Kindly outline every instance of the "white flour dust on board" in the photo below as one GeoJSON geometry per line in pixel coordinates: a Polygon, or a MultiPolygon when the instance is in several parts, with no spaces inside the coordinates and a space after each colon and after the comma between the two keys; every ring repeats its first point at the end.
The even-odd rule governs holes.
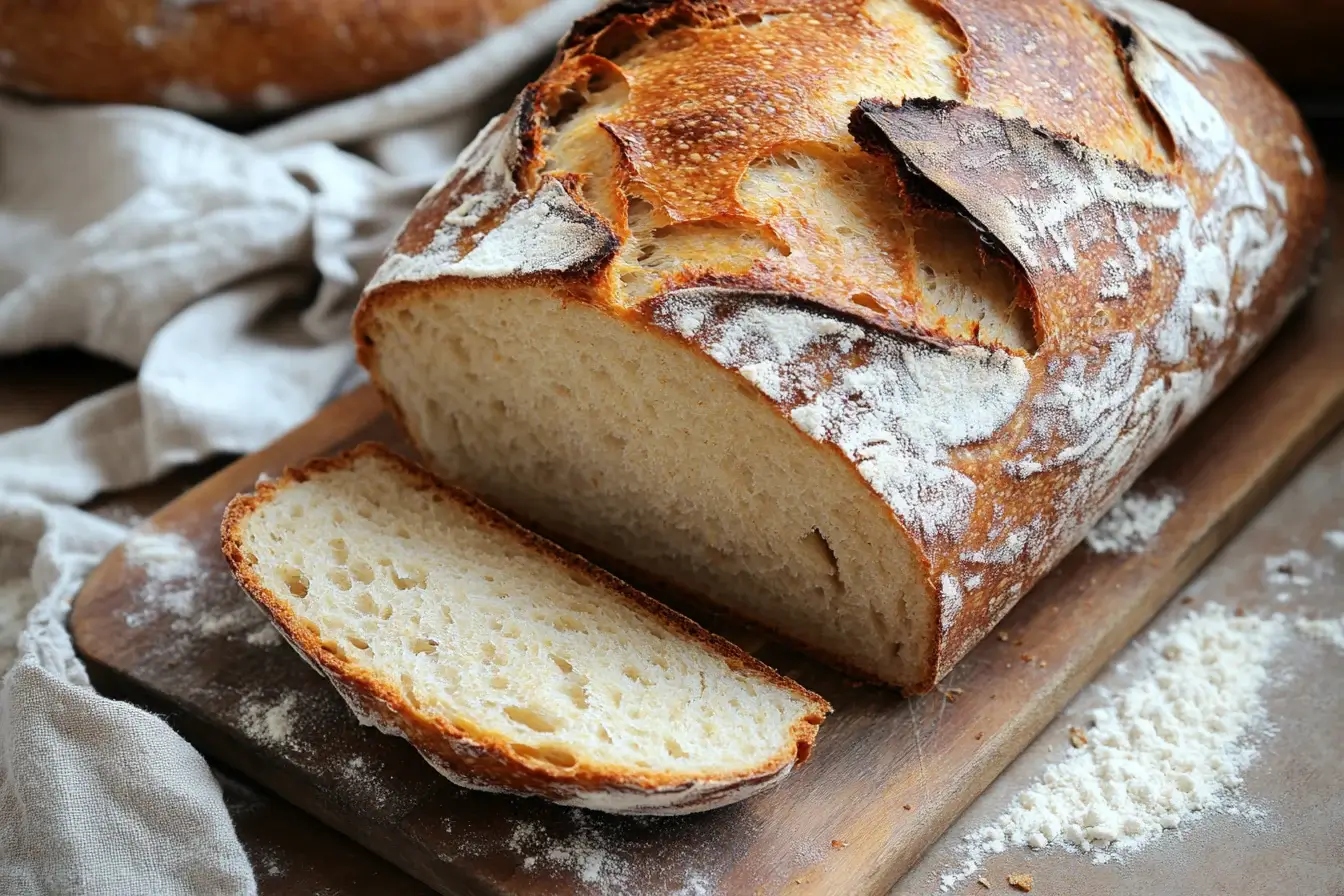
{"type": "Polygon", "coordinates": [[[240,706],[243,731],[253,740],[270,744],[274,746],[288,747],[292,746],[294,723],[293,713],[297,705],[297,696],[289,693],[277,703],[266,704],[254,699],[244,700],[240,706]]]}
{"type": "Polygon", "coordinates": [[[1070,730],[1067,756],[1048,765],[1040,778],[1019,793],[997,820],[964,837],[962,866],[940,877],[944,891],[973,875],[987,857],[1013,847],[1056,848],[1091,854],[1095,863],[1113,860],[1207,813],[1221,812],[1255,820],[1265,813],[1240,801],[1241,774],[1257,754],[1257,740],[1272,734],[1261,692],[1269,678],[1268,664],[1288,630],[1285,617],[1238,616],[1219,604],[1211,603],[1131,646],[1136,656],[1126,661],[1142,671],[1120,690],[1097,689],[1087,728],[1070,730]]]}
{"type": "Polygon", "coordinates": [[[1086,543],[1096,553],[1133,553],[1141,551],[1152,541],[1175,512],[1181,497],[1175,490],[1167,489],[1148,495],[1132,489],[1121,497],[1087,534],[1086,543]]]}
{"type": "Polygon", "coordinates": [[[195,547],[184,537],[177,533],[152,530],[140,530],[131,533],[124,543],[123,548],[126,564],[143,570],[148,581],[162,583],[179,579],[189,579],[199,574],[200,568],[195,547]]]}
{"type": "Polygon", "coordinates": [[[166,613],[179,618],[188,618],[196,612],[197,591],[202,571],[195,547],[184,537],[176,533],[148,529],[133,531],[122,545],[126,566],[143,571],[144,584],[136,594],[138,609],[126,615],[125,622],[129,627],[136,628],[166,613]]]}
{"type": "Polygon", "coordinates": [[[571,874],[580,885],[575,892],[603,896],[622,896],[629,893],[664,896],[709,896],[719,891],[714,877],[703,870],[687,870],[678,878],[668,878],[666,869],[660,869],[656,883],[644,880],[637,873],[634,863],[621,852],[622,841],[603,834],[602,826],[617,823],[640,824],[644,819],[622,819],[618,822],[603,817],[598,825],[586,811],[574,809],[571,813],[573,832],[563,836],[550,835],[542,825],[532,822],[520,822],[515,825],[506,843],[508,850],[522,857],[521,865],[524,871],[541,870],[571,874]]]}
{"type": "MultiPolygon", "coordinates": [[[[1294,548],[1282,553],[1266,557],[1263,562],[1263,573],[1265,584],[1275,590],[1275,599],[1280,603],[1287,603],[1337,574],[1332,558],[1315,556],[1300,548],[1294,548]]],[[[1325,536],[1328,542],[1328,532],[1325,536]]]]}
{"type": "Polygon", "coordinates": [[[1294,622],[1295,628],[1299,633],[1330,643],[1339,650],[1344,651],[1344,618],[1332,619],[1299,619],[1294,622]]]}
{"type": "MultiPolygon", "coordinates": [[[[126,614],[124,621],[128,627],[137,628],[169,616],[173,633],[202,638],[229,638],[243,634],[248,644],[260,647],[278,646],[283,642],[262,612],[239,591],[230,587],[231,579],[226,573],[205,568],[194,544],[178,533],[153,530],[134,531],[123,544],[126,565],[143,571],[144,583],[134,594],[136,608],[126,614]],[[207,606],[203,595],[217,587],[227,593],[237,592],[237,600],[224,607],[207,606]]],[[[181,643],[165,644],[165,649],[177,649],[181,643]]]]}
{"type": "Polygon", "coordinates": [[[279,647],[285,643],[278,631],[271,625],[266,625],[248,633],[245,639],[250,645],[261,647],[279,647]]]}

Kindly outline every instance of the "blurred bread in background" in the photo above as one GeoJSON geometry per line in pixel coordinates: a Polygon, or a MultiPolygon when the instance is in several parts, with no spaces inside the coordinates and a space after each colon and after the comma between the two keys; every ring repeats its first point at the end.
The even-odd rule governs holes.
{"type": "Polygon", "coordinates": [[[275,113],[359,94],[409,76],[473,44],[492,30],[521,18],[545,0],[0,0],[0,86],[28,95],[64,101],[154,104],[212,117],[275,113]]]}

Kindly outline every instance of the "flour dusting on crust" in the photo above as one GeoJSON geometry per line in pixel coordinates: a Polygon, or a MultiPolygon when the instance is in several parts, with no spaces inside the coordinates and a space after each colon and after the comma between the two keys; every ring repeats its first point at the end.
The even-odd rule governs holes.
{"type": "Polygon", "coordinates": [[[1216,60],[1234,61],[1243,59],[1244,55],[1238,47],[1225,37],[1184,11],[1157,0],[1092,0],[1097,8],[1139,29],[1188,67],[1201,73],[1214,70],[1216,60]]]}
{"type": "Polygon", "coordinates": [[[612,235],[603,223],[580,206],[560,181],[549,175],[531,195],[520,193],[513,180],[519,157],[518,114],[496,119],[473,140],[452,170],[421,201],[417,210],[429,209],[453,185],[463,185],[460,201],[442,217],[429,243],[417,252],[392,251],[371,279],[369,290],[394,282],[419,282],[446,277],[508,277],[548,271],[559,272],[574,270],[594,261],[612,246],[612,235]],[[489,231],[475,231],[491,216],[503,212],[503,216],[489,231]]]}
{"type": "Polygon", "coordinates": [[[708,288],[678,291],[663,297],[653,318],[657,324],[694,342],[723,366],[742,374],[777,402],[790,407],[789,416],[800,429],[817,440],[834,444],[848,457],[883,500],[927,538],[953,537],[965,530],[974,498],[975,482],[946,463],[949,449],[985,439],[1011,417],[1027,393],[1028,374],[1021,357],[971,346],[946,350],[863,329],[811,310],[781,305],[765,297],[708,288]]]}

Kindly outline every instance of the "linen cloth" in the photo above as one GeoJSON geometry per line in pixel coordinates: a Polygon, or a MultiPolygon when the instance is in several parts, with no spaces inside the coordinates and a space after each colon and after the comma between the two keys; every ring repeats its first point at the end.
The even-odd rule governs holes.
{"type": "Polygon", "coordinates": [[[103,698],[93,691],[64,626],[70,602],[89,570],[127,535],[127,527],[77,508],[97,495],[148,483],[172,468],[221,452],[251,452],[297,425],[356,379],[347,323],[360,288],[413,205],[485,121],[508,103],[501,91],[543,60],[573,19],[595,7],[593,0],[558,0],[436,67],[370,95],[313,110],[248,135],[235,134],[174,111],[133,106],[42,107],[0,97],[0,356],[53,346],[73,346],[137,369],[135,380],[78,402],[40,425],[0,435],[0,671],[7,669],[0,692],[0,894],[117,894],[255,894],[253,873],[205,760],[160,719],[131,705],[103,698]]]}

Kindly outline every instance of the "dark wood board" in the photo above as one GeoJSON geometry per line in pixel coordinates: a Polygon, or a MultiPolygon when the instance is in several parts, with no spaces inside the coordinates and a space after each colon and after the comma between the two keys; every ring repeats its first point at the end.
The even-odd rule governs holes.
{"type": "Polygon", "coordinates": [[[432,771],[404,742],[358,726],[330,687],[285,646],[260,643],[266,624],[230,579],[218,551],[218,524],[225,502],[264,474],[369,437],[400,445],[371,392],[363,389],[332,404],[310,423],[215,475],[152,518],[150,526],[184,535],[196,548],[201,572],[183,581],[152,584],[117,551],[90,577],[71,614],[74,638],[98,686],[161,711],[206,754],[237,769],[444,893],[766,893],[865,894],[887,890],[1081,687],[1266,500],[1344,415],[1344,278],[1327,279],[1256,363],[1144,476],[1148,488],[1175,487],[1184,497],[1175,514],[1143,554],[1100,556],[1080,547],[1015,608],[1000,628],[1010,639],[988,638],[954,669],[938,692],[910,701],[875,687],[854,687],[840,675],[754,634],[725,630],[759,656],[830,699],[837,711],[823,727],[814,760],[773,792],[716,812],[670,820],[617,818],[458,789],[432,771]],[[265,738],[266,710],[293,723],[281,741],[265,738]],[[170,612],[164,591],[189,588],[190,599],[170,612]]]}

